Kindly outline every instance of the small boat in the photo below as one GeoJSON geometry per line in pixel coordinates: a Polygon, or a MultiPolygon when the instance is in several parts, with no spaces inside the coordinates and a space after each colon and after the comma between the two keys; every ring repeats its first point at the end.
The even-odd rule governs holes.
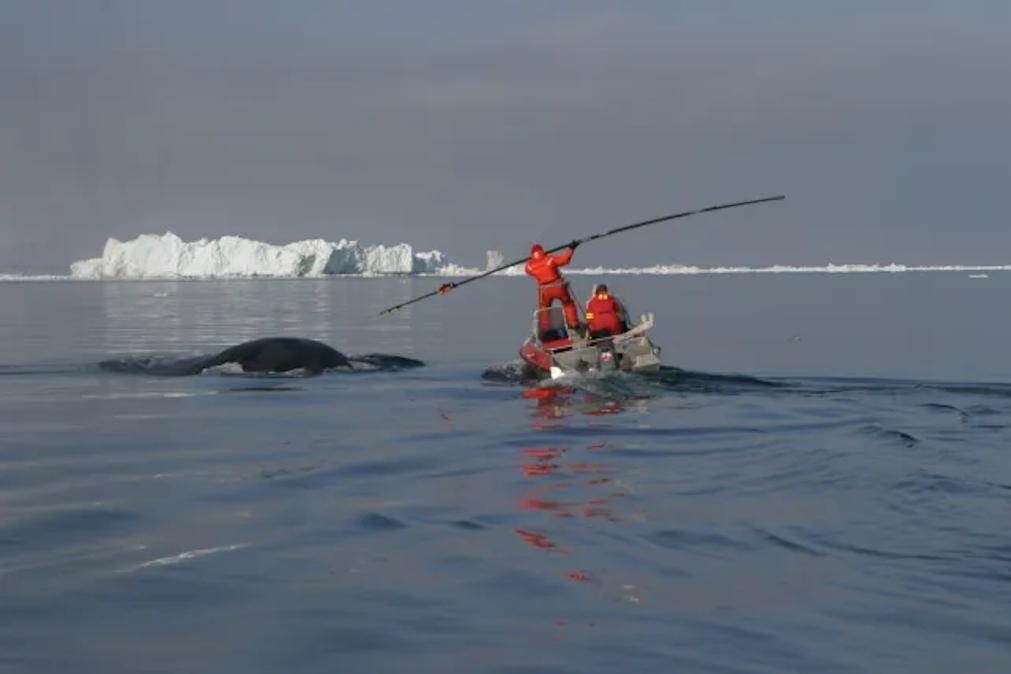
{"type": "Polygon", "coordinates": [[[538,310],[534,314],[532,334],[524,343],[520,350],[520,356],[524,361],[547,374],[553,379],[575,374],[618,371],[631,372],[650,372],[660,369],[660,348],[651,341],[647,333],[655,325],[652,313],[643,314],[637,324],[632,325],[624,332],[616,335],[596,336],[588,334],[583,329],[577,330],[568,329],[561,305],[555,305],[549,308],[538,310]]]}

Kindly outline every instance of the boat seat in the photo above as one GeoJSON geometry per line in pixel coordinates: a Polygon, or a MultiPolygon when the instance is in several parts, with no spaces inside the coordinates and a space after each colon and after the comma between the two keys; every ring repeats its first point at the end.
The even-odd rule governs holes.
{"type": "Polygon", "coordinates": [[[545,343],[553,341],[563,340],[569,338],[567,333],[564,329],[558,328],[550,329],[542,330],[539,336],[542,342],[545,343]]]}
{"type": "Polygon", "coordinates": [[[545,350],[556,351],[571,349],[573,341],[571,337],[567,336],[561,339],[549,340],[542,340],[542,345],[545,350]]]}

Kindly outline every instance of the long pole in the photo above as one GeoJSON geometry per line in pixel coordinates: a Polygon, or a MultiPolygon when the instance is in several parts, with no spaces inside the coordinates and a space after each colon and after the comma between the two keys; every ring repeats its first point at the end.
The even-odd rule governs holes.
{"type": "MultiPolygon", "coordinates": [[[[786,199],[784,194],[776,196],[711,206],[706,208],[691,210],[647,220],[611,229],[607,231],[571,241],[573,243],[580,244],[601,239],[620,233],[663,222],[715,211],[786,199]]],[[[487,277],[501,271],[527,262],[531,258],[527,257],[506,263],[495,268],[474,276],[458,281],[444,284],[437,289],[385,309],[379,315],[386,314],[437,295],[442,294],[459,287],[487,277]]],[[[552,248],[544,252],[551,254],[562,250],[572,245],[567,243],[552,248]]]]}

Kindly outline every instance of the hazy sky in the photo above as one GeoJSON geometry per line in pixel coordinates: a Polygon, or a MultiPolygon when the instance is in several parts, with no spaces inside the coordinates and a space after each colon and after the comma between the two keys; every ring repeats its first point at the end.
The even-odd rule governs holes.
{"type": "Polygon", "coordinates": [[[666,0],[653,2],[443,1],[0,0],[0,271],[63,271],[73,259],[98,255],[106,238],[172,230],[185,238],[239,234],[280,244],[309,236],[437,247],[463,263],[480,263],[487,248],[522,254],[533,240],[555,243],[629,222],[713,203],[786,193],[786,202],[681,221],[580,249],[580,262],[643,265],[660,263],[739,264],[851,262],[1011,263],[1011,52],[1011,1],[666,0]]]}

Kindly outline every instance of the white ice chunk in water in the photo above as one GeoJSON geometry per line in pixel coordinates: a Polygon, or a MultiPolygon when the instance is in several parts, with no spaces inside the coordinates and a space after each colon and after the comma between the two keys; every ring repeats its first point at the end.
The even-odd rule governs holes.
{"type": "Polygon", "coordinates": [[[496,250],[488,250],[486,253],[486,270],[494,269],[504,264],[505,260],[504,254],[500,251],[496,250]]]}

